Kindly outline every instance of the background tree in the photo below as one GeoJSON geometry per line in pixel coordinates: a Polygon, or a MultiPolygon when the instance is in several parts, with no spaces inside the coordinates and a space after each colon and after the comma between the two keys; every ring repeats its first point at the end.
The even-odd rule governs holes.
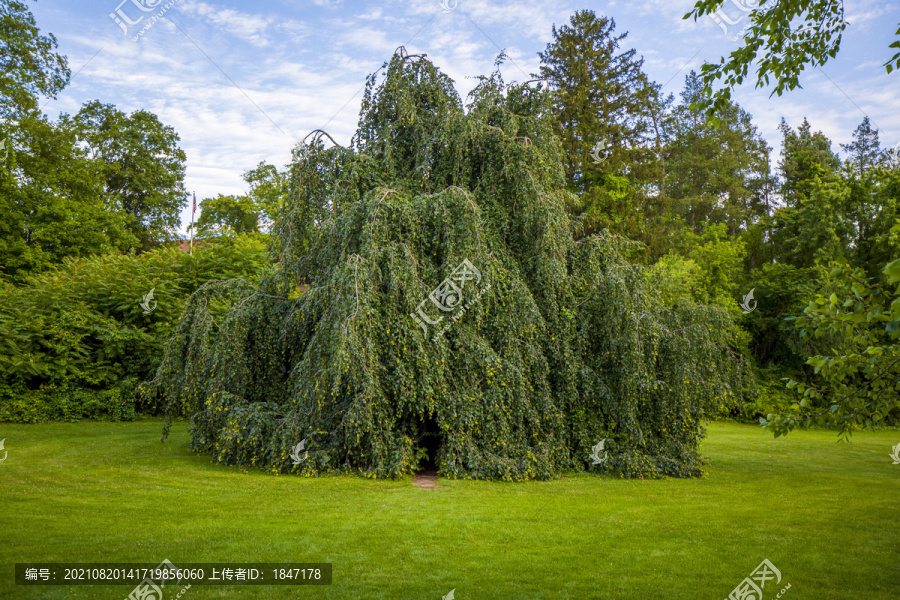
{"type": "Polygon", "coordinates": [[[290,187],[290,171],[280,171],[274,166],[261,161],[256,167],[244,173],[243,179],[250,187],[247,195],[252,201],[259,218],[259,225],[261,229],[268,230],[272,225],[277,217],[279,211],[287,200],[290,187]]]}
{"type": "Polygon", "coordinates": [[[846,207],[847,219],[852,225],[852,233],[847,256],[851,264],[865,270],[869,277],[878,277],[885,265],[895,256],[900,255],[891,239],[890,231],[896,220],[897,203],[900,198],[896,184],[896,169],[884,159],[884,153],[881,149],[877,130],[872,129],[867,116],[854,132],[852,142],[841,146],[848,156],[845,162],[842,177],[850,191],[846,207]]]}
{"type": "Polygon", "coordinates": [[[39,96],[54,98],[67,84],[70,74],[65,57],[56,53],[57,43],[53,34],[41,35],[33,15],[25,3],[14,0],[0,0],[0,116],[4,120],[14,119],[16,115],[26,114],[37,110],[39,96]]]}
{"type": "Polygon", "coordinates": [[[780,127],[783,135],[782,159],[779,164],[782,178],[781,193],[783,204],[775,213],[775,225],[773,229],[773,241],[778,247],[777,253],[781,260],[802,268],[810,267],[819,262],[825,263],[838,257],[845,257],[854,228],[847,215],[847,205],[849,201],[849,189],[839,175],[840,160],[831,150],[829,140],[820,132],[812,133],[810,124],[805,120],[795,131],[782,120],[780,127]]]}
{"type": "Polygon", "coordinates": [[[870,278],[878,277],[885,265],[900,255],[900,234],[893,227],[900,216],[900,168],[877,168],[868,173],[862,180],[851,180],[850,205],[853,209],[853,215],[858,223],[857,234],[851,254],[853,258],[852,264],[863,269],[870,278]]]}
{"type": "Polygon", "coordinates": [[[61,121],[72,122],[77,128],[79,140],[87,145],[89,157],[101,163],[104,180],[103,200],[108,210],[124,212],[128,218],[128,227],[144,249],[155,242],[176,238],[176,229],[180,226],[180,212],[187,204],[187,194],[183,186],[186,156],[178,145],[179,137],[172,127],[163,125],[154,114],[140,109],[128,116],[109,104],[103,104],[96,100],[85,104],[73,118],[63,114],[61,121]]]}
{"type": "Polygon", "coordinates": [[[27,117],[20,120],[16,130],[17,150],[10,158],[5,169],[0,169],[0,211],[4,216],[0,222],[0,276],[14,282],[21,282],[27,274],[44,270],[67,256],[84,256],[109,252],[133,246],[137,241],[128,229],[125,214],[109,211],[103,200],[103,174],[99,167],[77,143],[77,132],[69,123],[53,124],[42,118],[27,117]]]}
{"type": "Polygon", "coordinates": [[[179,211],[186,201],[183,185],[185,155],[176,144],[178,137],[170,127],[163,126],[154,115],[141,110],[128,117],[113,107],[95,101],[85,105],[74,119],[65,114],[54,124],[36,112],[20,114],[9,136],[12,149],[0,174],[0,206],[7,217],[0,227],[0,255],[3,259],[1,277],[20,283],[28,273],[39,272],[67,256],[75,257],[148,247],[154,241],[174,238],[174,230],[180,223],[179,211]]]}
{"type": "Polygon", "coordinates": [[[642,69],[643,59],[636,58],[634,50],[619,50],[628,33],[615,36],[615,21],[585,9],[574,13],[569,24],[553,29],[553,40],[540,55],[541,61],[540,76],[550,86],[555,132],[562,141],[563,163],[569,188],[578,195],[570,208],[574,216],[583,215],[586,235],[603,227],[619,233],[635,235],[642,230],[641,212],[645,195],[641,185],[658,182],[659,170],[653,117],[663,112],[657,86],[652,86],[642,69]],[[600,165],[596,163],[590,152],[598,144],[602,144],[600,165]]]}
{"type": "Polygon", "coordinates": [[[219,195],[215,198],[206,198],[200,202],[201,214],[197,221],[196,226],[200,235],[226,235],[257,232],[269,229],[277,216],[278,212],[285,203],[289,192],[289,171],[279,172],[275,166],[262,161],[254,168],[243,173],[243,179],[251,187],[246,195],[219,195]]]}
{"type": "Polygon", "coordinates": [[[801,195],[808,196],[816,178],[831,181],[835,180],[840,166],[840,159],[831,149],[831,141],[820,132],[812,132],[811,126],[806,119],[795,131],[782,119],[779,129],[783,135],[781,159],[779,163],[782,179],[781,191],[784,201],[789,204],[795,201],[801,195]]]}
{"type": "Polygon", "coordinates": [[[195,224],[199,236],[222,235],[230,235],[250,233],[257,233],[259,229],[259,217],[256,204],[247,196],[224,195],[220,194],[214,198],[205,198],[200,203],[201,214],[195,224]]]}
{"type": "Polygon", "coordinates": [[[709,127],[704,116],[693,106],[702,93],[700,78],[692,71],[686,78],[681,104],[673,112],[669,123],[671,139],[666,148],[666,187],[674,213],[684,221],[694,233],[703,222],[726,223],[732,237],[765,215],[765,206],[758,188],[752,184],[769,176],[767,160],[768,147],[751,120],[751,116],[737,105],[729,103],[720,114],[722,125],[718,128],[709,127]]]}
{"type": "Polygon", "coordinates": [[[878,165],[882,158],[878,136],[878,131],[871,127],[869,117],[865,116],[862,122],[853,133],[853,141],[849,144],[841,144],[841,148],[849,154],[847,163],[854,168],[860,177],[867,171],[878,165]]]}

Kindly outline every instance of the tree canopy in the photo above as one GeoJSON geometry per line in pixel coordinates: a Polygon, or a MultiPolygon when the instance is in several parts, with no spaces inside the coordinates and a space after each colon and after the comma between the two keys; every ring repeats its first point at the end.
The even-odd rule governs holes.
{"type": "MultiPolygon", "coordinates": [[[[816,294],[795,323],[805,339],[825,339],[828,350],[807,360],[818,376],[814,382],[790,381],[788,385],[799,393],[800,399],[787,410],[759,420],[777,436],[787,433],[797,426],[819,425],[837,428],[843,437],[849,437],[854,428],[889,422],[889,417],[900,409],[900,264],[900,260],[894,260],[883,269],[887,285],[883,286],[860,269],[837,263],[830,272],[823,294],[816,294]]],[[[894,233],[900,233],[899,225],[894,228],[894,233]]]]}
{"type": "Polygon", "coordinates": [[[205,198],[200,202],[201,214],[196,224],[199,235],[255,233],[271,227],[277,214],[287,197],[289,184],[289,172],[279,171],[275,166],[262,161],[254,168],[245,172],[242,179],[251,186],[248,193],[240,195],[219,195],[214,198],[205,198]]]}
{"type": "MultiPolygon", "coordinates": [[[[187,194],[183,185],[186,155],[178,145],[179,137],[172,127],[162,124],[155,114],[140,109],[128,115],[109,104],[103,104],[96,100],[84,104],[77,114],[71,118],[81,141],[86,145],[89,157],[98,163],[104,179],[103,202],[110,211],[124,213],[130,230],[144,247],[155,241],[174,239],[175,231],[180,224],[180,211],[187,203],[187,194]]],[[[68,121],[70,117],[63,115],[62,121],[68,121]]]]}
{"type": "Polygon", "coordinates": [[[634,235],[642,229],[649,214],[647,197],[655,192],[647,188],[659,186],[661,196],[666,195],[660,181],[659,155],[661,130],[660,116],[665,110],[666,102],[659,98],[658,87],[650,82],[643,70],[643,58],[637,57],[635,49],[622,49],[628,33],[615,34],[615,20],[582,9],[571,17],[570,22],[552,30],[553,39],[539,55],[541,59],[540,78],[549,86],[554,131],[562,142],[562,158],[569,189],[574,192],[569,212],[580,219],[585,235],[604,229],[640,240],[646,236],[634,235]]]}
{"type": "Polygon", "coordinates": [[[621,257],[629,242],[604,233],[577,240],[565,207],[568,201],[561,144],[552,127],[549,96],[541,86],[505,84],[498,71],[480,79],[464,107],[450,80],[423,55],[408,55],[402,47],[389,61],[383,81],[369,76],[357,130],[349,147],[326,146],[324,131],[313,135],[293,167],[291,194],[273,228],[274,270],[256,286],[242,280],[206,284],[190,298],[155,379],[142,388],[145,394],[162,393],[171,415],[183,411],[192,416],[192,447],[230,465],[262,465],[273,471],[354,471],[373,477],[397,476],[417,468],[423,436],[437,433],[441,444],[434,462],[446,476],[507,479],[547,478],[562,468],[605,470],[627,475],[698,475],[703,464],[697,451],[705,417],[721,405],[737,402],[752,385],[746,362],[733,350],[739,333],[725,311],[682,300],[665,301],[652,291],[644,270],[621,257]],[[590,461],[591,448],[604,439],[610,459],[599,466],[590,461]],[[303,440],[310,457],[300,465],[291,464],[290,451],[303,440]],[[220,319],[210,314],[212,306],[229,307],[220,319]]]}
{"type": "Polygon", "coordinates": [[[52,98],[67,85],[70,73],[66,57],[56,53],[57,43],[53,34],[41,35],[33,15],[25,3],[14,0],[0,0],[0,117],[8,120],[12,116],[37,110],[39,96],[52,98]]]}
{"type": "Polygon", "coordinates": [[[0,163],[0,214],[0,279],[22,284],[29,275],[46,271],[66,257],[83,257],[151,247],[158,241],[174,238],[180,222],[179,211],[186,201],[183,185],[185,155],[177,144],[179,135],[150,112],[139,110],[127,115],[108,104],[92,101],[85,104],[74,117],[64,114],[55,122],[46,117],[39,106],[40,97],[52,98],[67,85],[69,74],[66,57],[56,53],[56,40],[52,34],[42,35],[25,2],[0,0],[0,163]]]}

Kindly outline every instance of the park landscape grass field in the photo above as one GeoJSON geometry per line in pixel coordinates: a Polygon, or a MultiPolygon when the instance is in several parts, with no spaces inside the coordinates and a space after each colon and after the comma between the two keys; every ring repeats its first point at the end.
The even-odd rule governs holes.
{"type": "Polygon", "coordinates": [[[435,490],[412,486],[411,479],[373,480],[350,476],[297,477],[224,467],[190,451],[187,422],[175,422],[169,440],[160,444],[162,420],[146,418],[135,422],[0,426],[9,456],[0,466],[1,597],[31,599],[93,598],[122,600],[134,586],[15,586],[13,572],[16,562],[243,562],[332,562],[333,585],[316,587],[192,586],[181,599],[232,598],[441,599],[453,589],[455,600],[524,599],[618,600],[693,599],[722,600],[766,558],[782,572],[781,583],[764,588],[767,600],[791,584],[781,598],[885,600],[900,599],[900,468],[887,455],[900,438],[896,430],[856,433],[852,445],[840,443],[831,431],[799,431],[775,440],[750,424],[712,423],[701,450],[710,460],[706,477],[695,479],[629,480],[582,474],[564,474],[556,480],[518,483],[439,479],[435,490]]]}

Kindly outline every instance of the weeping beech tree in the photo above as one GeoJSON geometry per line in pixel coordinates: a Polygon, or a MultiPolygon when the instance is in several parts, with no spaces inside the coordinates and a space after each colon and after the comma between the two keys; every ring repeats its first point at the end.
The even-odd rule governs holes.
{"type": "Polygon", "coordinates": [[[168,414],[190,414],[192,447],[222,463],[309,474],[343,469],[370,477],[395,477],[418,468],[425,434],[440,435],[438,455],[430,457],[444,476],[513,480],[548,477],[568,469],[614,472],[626,476],[693,476],[702,473],[697,446],[705,431],[701,422],[711,409],[736,402],[752,383],[746,363],[735,351],[738,332],[724,312],[685,301],[672,306],[662,304],[644,271],[621,257],[629,242],[603,233],[574,241],[576,226],[564,211],[567,199],[560,142],[552,132],[548,99],[540,84],[505,85],[498,69],[489,77],[480,77],[465,109],[449,78],[423,57],[399,49],[387,64],[384,79],[368,77],[358,128],[349,148],[339,147],[325,132],[316,132],[301,147],[293,167],[291,199],[283,208],[272,233],[273,271],[256,286],[242,280],[209,282],[190,298],[154,380],[145,384],[143,392],[162,395],[168,414]],[[303,439],[308,458],[296,466],[289,453],[303,439]],[[604,439],[607,459],[595,466],[589,454],[604,439]]]}

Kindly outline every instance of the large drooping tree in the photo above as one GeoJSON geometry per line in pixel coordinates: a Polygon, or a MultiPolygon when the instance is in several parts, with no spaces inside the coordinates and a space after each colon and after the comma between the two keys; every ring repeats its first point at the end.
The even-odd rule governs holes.
{"type": "Polygon", "coordinates": [[[170,414],[190,414],[192,447],[223,463],[310,474],[339,469],[372,477],[399,476],[418,467],[425,435],[439,436],[437,455],[430,457],[445,476],[502,479],[547,478],[564,469],[586,469],[634,475],[692,476],[702,472],[698,446],[709,410],[739,400],[752,384],[746,364],[733,350],[737,332],[725,312],[683,300],[665,300],[642,268],[627,263],[621,253],[628,242],[605,233],[576,240],[565,206],[568,201],[561,143],[553,131],[549,98],[540,85],[505,85],[498,71],[480,80],[464,107],[450,80],[421,55],[407,55],[403,48],[390,59],[383,81],[369,76],[357,131],[349,148],[326,144],[327,133],[317,132],[300,148],[293,169],[291,194],[272,229],[274,266],[257,287],[242,280],[207,283],[190,298],[155,379],[143,386],[144,393],[162,393],[170,414]],[[291,460],[291,449],[305,440],[304,461],[291,460]],[[599,465],[589,456],[601,440],[606,444],[599,465]]]}

